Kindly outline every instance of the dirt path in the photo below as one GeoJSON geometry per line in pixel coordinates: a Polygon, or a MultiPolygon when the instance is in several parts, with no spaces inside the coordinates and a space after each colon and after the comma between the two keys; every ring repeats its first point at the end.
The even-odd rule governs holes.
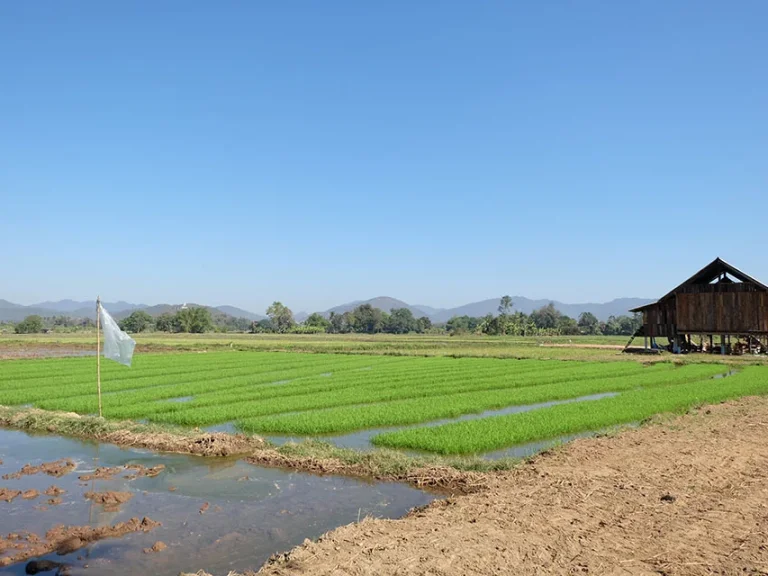
{"type": "Polygon", "coordinates": [[[369,520],[335,530],[316,543],[308,543],[266,565],[259,573],[271,576],[297,574],[328,575],[413,575],[516,574],[636,574],[641,575],[768,574],[768,399],[751,398],[717,406],[661,424],[648,426],[615,437],[579,440],[562,449],[542,456],[516,470],[495,477],[489,490],[437,502],[400,520],[369,520]]]}

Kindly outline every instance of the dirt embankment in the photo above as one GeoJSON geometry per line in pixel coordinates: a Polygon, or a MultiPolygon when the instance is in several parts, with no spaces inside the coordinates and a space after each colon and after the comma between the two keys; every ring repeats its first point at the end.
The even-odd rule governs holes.
{"type": "Polygon", "coordinates": [[[258,573],[271,576],[307,574],[322,576],[397,574],[401,576],[490,574],[632,574],[643,575],[768,574],[768,507],[768,399],[748,398],[611,437],[576,440],[563,449],[551,451],[512,471],[489,477],[489,488],[477,493],[438,501],[399,520],[367,520],[335,530],[314,543],[308,542],[284,555],[277,556],[258,573]]]}
{"type": "Polygon", "coordinates": [[[72,413],[46,411],[34,408],[24,409],[16,409],[0,406],[0,426],[16,428],[24,430],[63,434],[92,439],[103,442],[160,451],[182,453],[214,457],[248,454],[266,445],[262,438],[222,433],[176,433],[155,431],[129,421],[123,422],[113,422],[89,416],[82,416],[72,413]]]}
{"type": "Polygon", "coordinates": [[[447,466],[418,467],[394,472],[378,469],[369,462],[346,463],[334,458],[318,458],[310,456],[288,456],[272,449],[264,449],[245,459],[249,464],[294,469],[319,474],[332,474],[372,478],[376,480],[405,482],[420,488],[450,491],[456,493],[473,493],[488,487],[488,475],[458,470],[447,466]]]}
{"type": "Polygon", "coordinates": [[[135,518],[110,526],[95,527],[85,526],[57,526],[48,531],[43,539],[32,533],[11,533],[5,536],[0,536],[0,553],[14,549],[17,553],[0,558],[0,567],[9,565],[53,552],[63,555],[73,552],[92,542],[108,538],[119,537],[132,532],[149,532],[161,524],[146,517],[141,520],[135,518]]]}

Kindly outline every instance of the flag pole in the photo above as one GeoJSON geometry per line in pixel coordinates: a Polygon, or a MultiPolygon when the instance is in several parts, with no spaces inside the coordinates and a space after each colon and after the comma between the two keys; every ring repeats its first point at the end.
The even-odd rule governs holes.
{"type": "Polygon", "coordinates": [[[101,419],[102,415],[102,408],[101,389],[100,366],[100,297],[97,295],[96,308],[96,316],[97,338],[97,379],[98,401],[98,414],[101,419]]]}

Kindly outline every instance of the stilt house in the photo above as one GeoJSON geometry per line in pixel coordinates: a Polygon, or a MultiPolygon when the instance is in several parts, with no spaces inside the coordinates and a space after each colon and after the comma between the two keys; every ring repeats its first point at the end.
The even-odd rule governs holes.
{"type": "Polygon", "coordinates": [[[667,337],[674,352],[694,348],[713,350],[714,346],[714,336],[719,336],[720,350],[724,353],[730,348],[731,337],[746,338],[750,349],[753,345],[762,346],[763,337],[768,337],[768,287],[718,257],[687,280],[655,302],[632,310],[643,314],[643,326],[639,335],[645,336],[645,347],[654,346],[656,337],[667,337]]]}

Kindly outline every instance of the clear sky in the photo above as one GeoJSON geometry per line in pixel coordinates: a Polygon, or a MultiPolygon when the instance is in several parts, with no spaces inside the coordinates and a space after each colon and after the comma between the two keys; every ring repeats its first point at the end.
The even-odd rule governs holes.
{"type": "Polygon", "coordinates": [[[101,297],[109,301],[227,303],[259,312],[277,298],[297,311],[323,309],[347,301],[389,294],[415,304],[454,306],[507,293],[573,302],[606,300],[622,296],[658,297],[718,255],[768,281],[768,1],[531,2],[487,1],[183,2],[1,2],[0,15],[0,298],[27,304],[46,299],[101,297]]]}

